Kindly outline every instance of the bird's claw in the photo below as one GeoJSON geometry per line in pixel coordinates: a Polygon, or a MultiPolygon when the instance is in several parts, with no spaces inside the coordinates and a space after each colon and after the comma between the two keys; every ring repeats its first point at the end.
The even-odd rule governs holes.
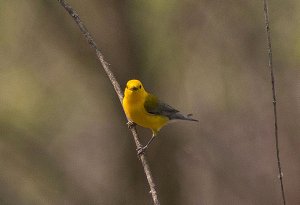
{"type": "Polygon", "coordinates": [[[140,155],[145,153],[145,152],[148,147],[149,146],[142,146],[136,149],[137,151],[137,155],[140,156],[140,155]]]}
{"type": "Polygon", "coordinates": [[[135,127],[136,123],[132,122],[133,121],[129,121],[126,123],[129,129],[133,129],[131,128],[135,127]]]}

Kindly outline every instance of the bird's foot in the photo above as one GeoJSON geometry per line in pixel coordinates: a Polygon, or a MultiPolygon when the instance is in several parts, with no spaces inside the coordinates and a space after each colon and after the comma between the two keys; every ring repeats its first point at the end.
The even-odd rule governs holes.
{"type": "Polygon", "coordinates": [[[137,151],[137,155],[140,156],[142,154],[144,154],[148,147],[147,144],[146,146],[142,146],[136,149],[137,151]]]}
{"type": "Polygon", "coordinates": [[[129,121],[126,123],[129,129],[131,129],[136,126],[136,123],[132,122],[133,121],[129,121]]]}

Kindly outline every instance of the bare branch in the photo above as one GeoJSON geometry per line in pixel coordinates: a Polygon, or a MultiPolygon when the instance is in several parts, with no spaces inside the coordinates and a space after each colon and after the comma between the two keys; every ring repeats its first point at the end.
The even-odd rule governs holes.
{"type": "Polygon", "coordinates": [[[264,8],[265,24],[268,46],[269,66],[270,73],[271,77],[272,90],[273,102],[274,122],[275,144],[276,142],[276,152],[278,168],[280,182],[283,204],[286,205],[285,195],[283,183],[283,176],[282,171],[279,151],[280,151],[279,145],[278,134],[278,130],[277,113],[277,109],[276,102],[277,104],[276,98],[275,81],[273,65],[272,54],[272,48],[270,31],[269,18],[268,5],[267,0],[264,0],[264,8]]]}
{"type": "MultiPolygon", "coordinates": [[[[105,61],[104,57],[101,52],[98,48],[93,38],[84,25],[76,11],[64,0],[57,0],[72,17],[75,21],[79,27],[84,37],[88,42],[91,47],[96,50],[96,54],[102,66],[110,80],[118,96],[121,103],[122,103],[123,95],[120,86],[111,70],[110,71],[109,64],[105,61]]],[[[141,162],[150,188],[150,192],[152,196],[153,201],[155,205],[159,205],[160,203],[158,199],[158,195],[155,186],[156,186],[153,180],[152,174],[146,158],[144,154],[141,154],[140,157],[141,162]]],[[[141,144],[137,133],[135,127],[130,128],[130,129],[133,135],[135,143],[137,148],[141,148],[141,144]]]]}

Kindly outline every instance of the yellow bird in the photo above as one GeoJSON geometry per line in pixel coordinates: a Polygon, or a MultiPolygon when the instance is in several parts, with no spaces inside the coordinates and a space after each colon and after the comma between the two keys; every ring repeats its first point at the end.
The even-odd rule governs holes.
{"type": "Polygon", "coordinates": [[[124,94],[123,103],[122,101],[123,108],[127,117],[131,122],[129,122],[129,126],[133,126],[133,122],[143,127],[151,129],[153,133],[152,137],[145,146],[138,149],[138,155],[144,152],[153,140],[158,133],[160,129],[168,123],[174,120],[180,120],[197,121],[199,120],[192,119],[190,114],[186,116],[182,115],[179,111],[173,108],[169,105],[160,101],[157,97],[153,95],[146,92],[142,84],[139,80],[129,80],[127,83],[124,94]]]}

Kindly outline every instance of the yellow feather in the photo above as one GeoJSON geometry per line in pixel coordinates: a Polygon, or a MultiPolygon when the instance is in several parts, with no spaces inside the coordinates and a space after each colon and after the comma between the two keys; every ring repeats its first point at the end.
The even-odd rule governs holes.
{"type": "Polygon", "coordinates": [[[145,90],[142,84],[139,80],[129,80],[125,89],[123,101],[123,108],[127,117],[132,121],[141,126],[146,128],[150,128],[153,132],[155,136],[161,128],[169,121],[169,118],[165,116],[161,115],[152,114],[146,111],[144,104],[146,99],[149,94],[145,90]]]}

